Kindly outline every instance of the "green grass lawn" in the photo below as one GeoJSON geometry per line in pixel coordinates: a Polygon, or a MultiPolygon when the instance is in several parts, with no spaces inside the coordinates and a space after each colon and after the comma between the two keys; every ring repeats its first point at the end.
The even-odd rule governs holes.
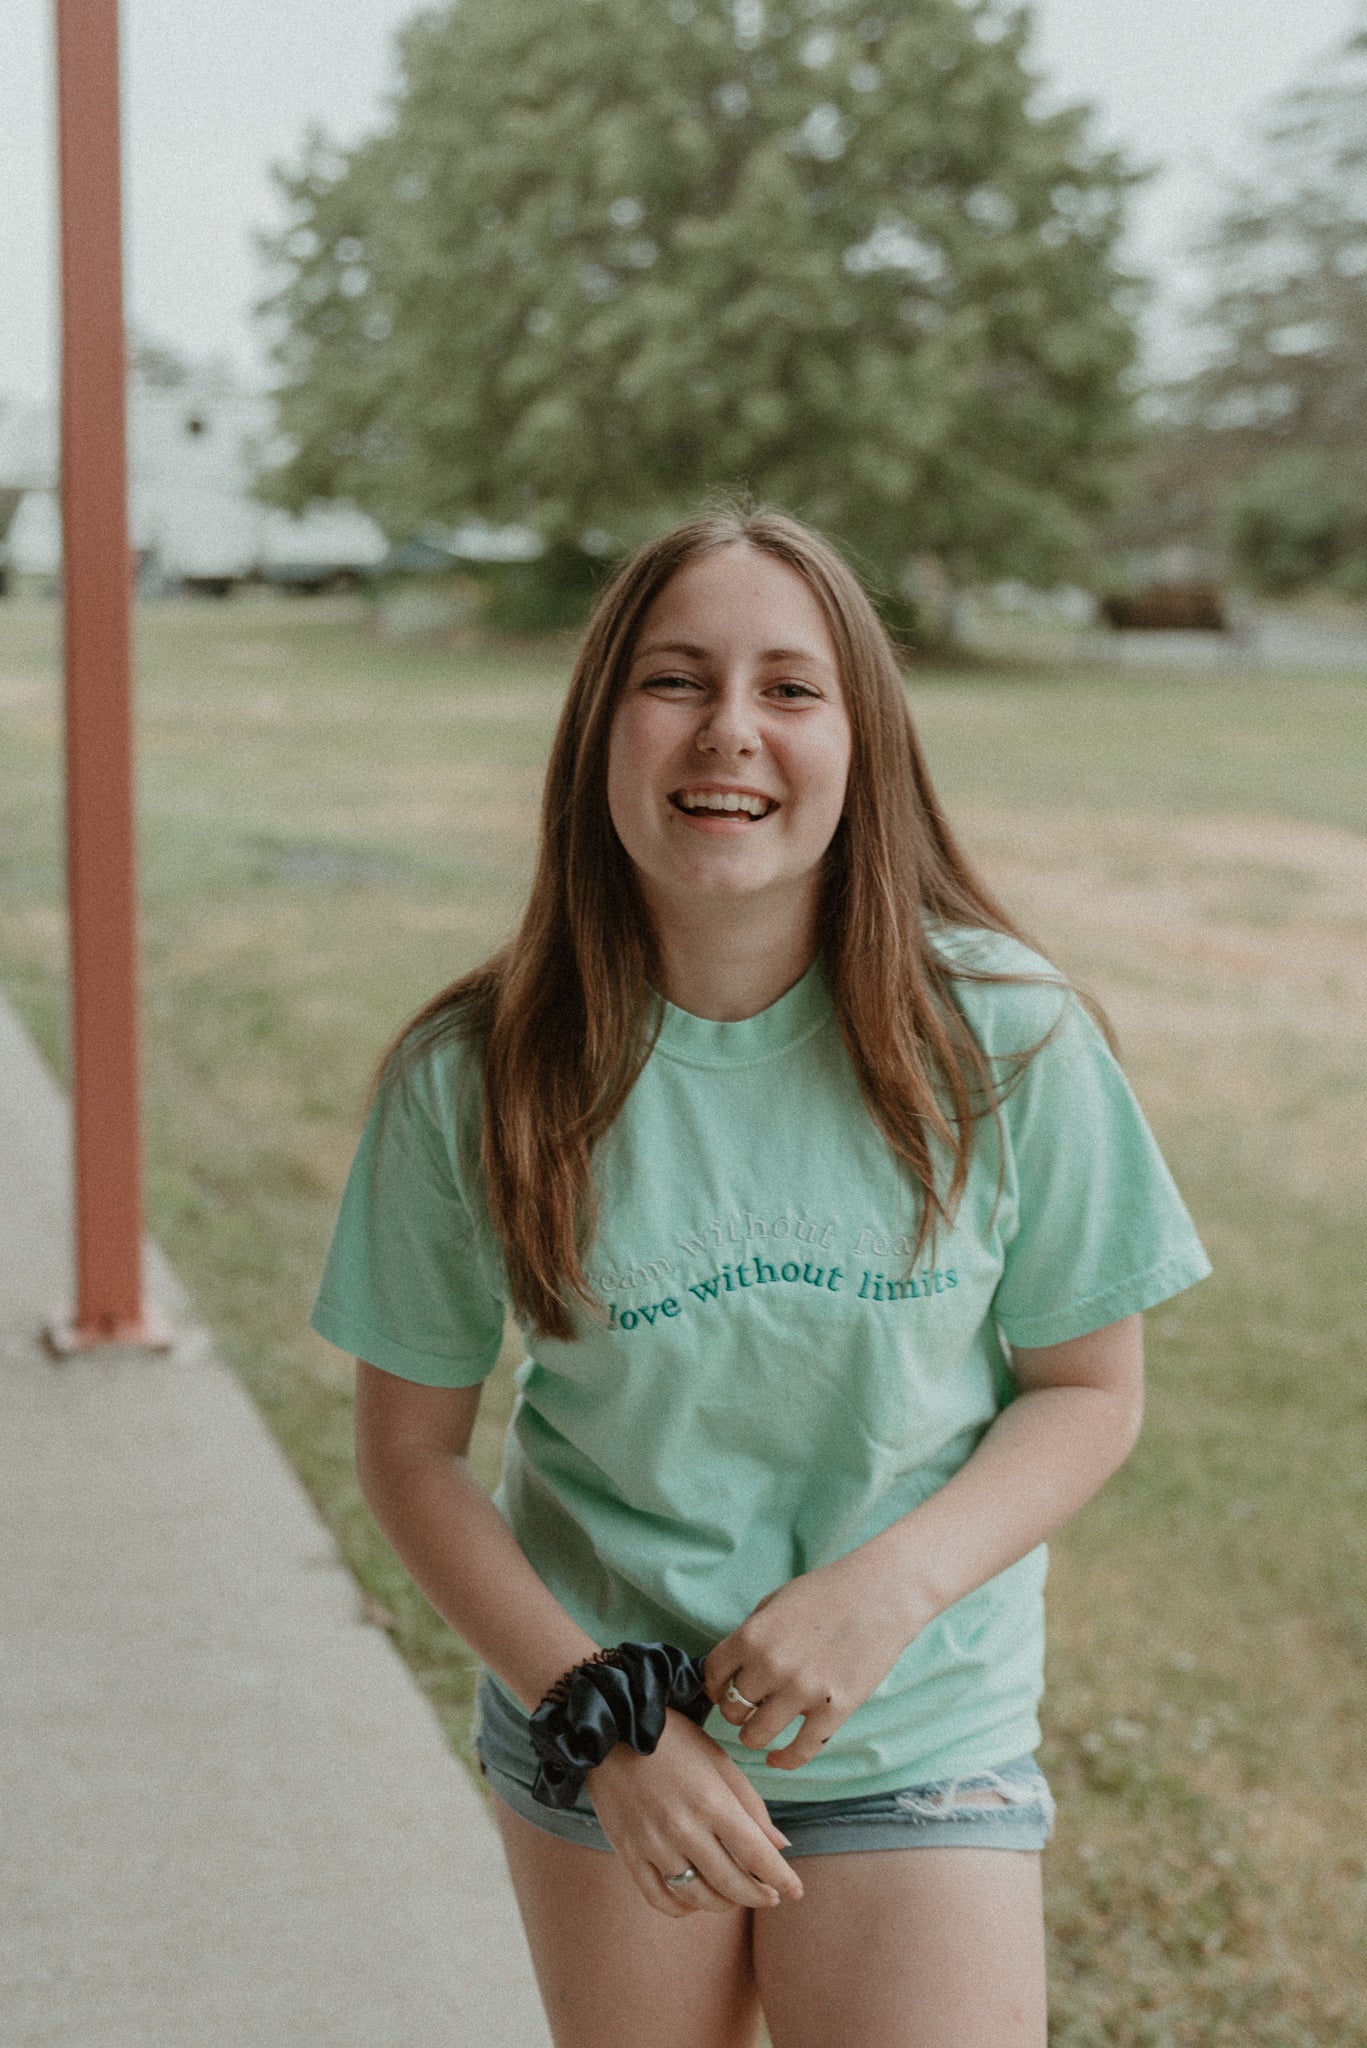
{"type": "MultiPolygon", "coordinates": [[[[1217,1263],[1214,1279],[1150,1317],[1151,1415],[1139,1453],[1055,1546],[1046,1764],[1061,1796],[1060,1828],[1049,1858],[1056,2042],[1070,2048],[1303,2048],[1367,2043],[1367,1750],[1360,1711],[1367,1649],[1367,1395],[1361,1338],[1367,1170],[1361,1139],[1367,1033],[1367,676],[998,666],[983,672],[915,672],[911,690],[932,764],[970,845],[1029,929],[1108,1004],[1136,1082],[1217,1263]]],[[[386,645],[355,600],[148,606],[138,624],[149,1192],[153,1226],[332,1526],[358,1578],[464,1752],[471,1663],[389,1557],[357,1493],[351,1466],[349,1369],[304,1324],[373,1062],[385,1039],[428,992],[489,951],[515,919],[528,868],[540,771],[570,656],[569,646],[386,645]]],[[[0,604],[0,981],[56,1066],[62,1066],[64,977],[56,615],[34,601],[0,604]]],[[[486,1399],[475,1454],[491,1480],[511,1393],[510,1357],[486,1399]]]]}

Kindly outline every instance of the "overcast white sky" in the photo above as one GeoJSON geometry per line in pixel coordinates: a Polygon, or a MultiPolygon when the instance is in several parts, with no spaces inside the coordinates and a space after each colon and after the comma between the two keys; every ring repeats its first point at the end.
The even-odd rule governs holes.
{"type": "MultiPolygon", "coordinates": [[[[196,355],[225,354],[255,378],[264,375],[249,310],[262,285],[251,231],[274,218],[268,165],[292,154],[313,119],[344,140],[369,126],[390,80],[392,29],[416,9],[412,0],[216,0],[212,6],[176,0],[123,0],[126,206],[130,317],[145,332],[196,355]]],[[[1169,285],[1179,272],[1183,243],[1210,204],[1217,180],[1247,161],[1247,133],[1261,106],[1364,17],[1363,0],[1035,0],[1035,64],[1061,98],[1091,102],[1103,134],[1161,172],[1134,203],[1133,255],[1169,285]]],[[[4,46],[0,61],[0,394],[23,400],[42,396],[55,385],[50,0],[5,0],[4,46]]]]}

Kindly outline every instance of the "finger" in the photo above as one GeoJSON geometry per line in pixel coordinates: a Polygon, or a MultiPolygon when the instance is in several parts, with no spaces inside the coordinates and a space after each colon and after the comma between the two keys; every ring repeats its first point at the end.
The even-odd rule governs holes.
{"type": "MultiPolygon", "coordinates": [[[[660,1861],[631,1859],[628,1863],[628,1872],[648,1903],[669,1917],[684,1918],[703,1908],[707,1899],[714,1896],[704,1878],[697,1874],[695,1865],[670,1847],[659,1852],[660,1861]],[[670,1885],[666,1880],[666,1873],[682,1872],[686,1868],[695,1871],[694,1877],[685,1885],[670,1885]]],[[[716,1909],[725,1902],[716,1899],[716,1909]]]]}
{"type": "Polygon", "coordinates": [[[831,1703],[825,1695],[813,1697],[791,1689],[777,1689],[763,1700],[754,1715],[748,1718],[739,1732],[739,1738],[746,1748],[756,1751],[768,1750],[798,1717],[819,1711],[831,1703]]]}
{"type": "Polygon", "coordinates": [[[807,1714],[798,1733],[783,1747],[771,1750],[766,1758],[767,1765],[776,1769],[794,1770],[811,1761],[849,1716],[831,1704],[807,1714]]]}
{"type": "Polygon", "coordinates": [[[666,1885],[660,1871],[649,1862],[634,1855],[628,1856],[619,1849],[617,1853],[625,1867],[629,1877],[648,1905],[666,1917],[683,1918],[687,1910],[671,1888],[666,1885]]]}
{"type": "MultiPolygon", "coordinates": [[[[711,1898],[720,1899],[727,1910],[773,1908],[789,1890],[786,1880],[783,1891],[754,1872],[751,1866],[765,1856],[774,1854],[769,1845],[761,1840],[747,1841],[739,1845],[739,1857],[727,1844],[715,1839],[698,1850],[693,1864],[709,1896],[698,1901],[707,1909],[711,1898]]],[[[787,1878],[787,1867],[779,1859],[783,1878],[787,1878]]],[[[689,1895],[699,1888],[695,1883],[686,1888],[689,1895]]]]}
{"type": "Polygon", "coordinates": [[[735,1633],[715,1645],[704,1661],[704,1680],[708,1696],[714,1704],[719,1704],[726,1684],[730,1681],[741,1660],[735,1633]]]}
{"type": "Polygon", "coordinates": [[[770,1819],[757,1792],[746,1783],[743,1812],[716,1826],[717,1839],[729,1857],[745,1872],[783,1897],[798,1899],[803,1895],[803,1888],[795,1870],[779,1851],[790,1846],[788,1840],[770,1819]]]}
{"type": "Polygon", "coordinates": [[[675,1919],[689,1918],[695,1913],[705,1911],[735,1911],[730,1903],[718,1897],[701,1877],[697,1877],[686,1887],[670,1888],[660,1874],[655,1872],[653,1889],[647,1894],[651,1903],[675,1919]]]}
{"type": "MultiPolygon", "coordinates": [[[[771,1818],[760,1794],[729,1757],[723,1754],[720,1761],[728,1784],[747,1815],[771,1844],[780,1851],[788,1849],[791,1845],[789,1839],[771,1818]]],[[[760,1874],[767,1881],[774,1881],[774,1867],[771,1861],[760,1874]]],[[[722,1839],[727,1839],[725,1831],[719,1830],[722,1839]]],[[[789,1866],[784,1862],[782,1869],[788,1872],[789,1866]]]]}
{"type": "Polygon", "coordinates": [[[664,1883],[658,1872],[644,1872],[633,1879],[648,1905],[665,1917],[680,1919],[688,1917],[688,1909],[664,1883]]]}
{"type": "Polygon", "coordinates": [[[734,1727],[742,1727],[762,1701],[765,1688],[758,1678],[747,1679],[744,1658],[737,1635],[716,1646],[703,1667],[709,1696],[724,1718],[734,1727]],[[728,1698],[732,1690],[740,1697],[728,1698]]]}
{"type": "Polygon", "coordinates": [[[771,1897],[736,1899],[712,1880],[719,1875],[726,1881],[726,1857],[717,1858],[716,1844],[709,1844],[696,1852],[687,1865],[695,1874],[687,1884],[671,1886],[657,1866],[654,1871],[660,1890],[670,1903],[675,1917],[687,1917],[696,1912],[734,1912],[738,1906],[777,1903],[771,1897]]]}
{"type": "Polygon", "coordinates": [[[726,1681],[717,1702],[718,1710],[732,1726],[743,1727],[756,1712],[762,1703],[758,1685],[755,1681],[753,1691],[747,1688],[744,1671],[743,1666],[726,1681]]]}

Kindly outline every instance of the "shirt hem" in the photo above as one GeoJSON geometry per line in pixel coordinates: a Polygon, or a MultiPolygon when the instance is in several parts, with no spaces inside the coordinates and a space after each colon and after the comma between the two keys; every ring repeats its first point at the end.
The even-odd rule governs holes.
{"type": "Polygon", "coordinates": [[[728,1744],[723,1745],[749,1781],[769,1803],[814,1803],[887,1794],[990,1772],[1008,1762],[1035,1752],[1043,1736],[1035,1713],[1005,1721],[971,1737],[912,1755],[911,1759],[859,1777],[808,1778],[809,1765],[792,1772],[769,1767],[728,1744]]]}
{"type": "Polygon", "coordinates": [[[1173,1255],[1143,1273],[1116,1284],[1098,1294],[1041,1316],[997,1318],[999,1328],[1009,1344],[1024,1348],[1035,1348],[1060,1343],[1094,1332],[1128,1316],[1154,1307],[1209,1276],[1213,1268],[1203,1252],[1198,1258],[1185,1253],[1173,1255]]]}

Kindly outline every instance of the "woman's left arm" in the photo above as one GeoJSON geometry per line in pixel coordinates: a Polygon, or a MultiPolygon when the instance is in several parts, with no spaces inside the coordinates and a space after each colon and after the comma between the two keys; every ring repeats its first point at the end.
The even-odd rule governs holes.
{"type": "Polygon", "coordinates": [[[778,1589],[707,1657],[708,1691],[749,1748],[765,1749],[798,1714],[805,1717],[798,1736],[766,1759],[776,1768],[795,1769],[806,1763],[886,1676],[904,1649],[936,1615],[1029,1552],[1085,1504],[1128,1456],[1139,1434],[1143,1409],[1142,1319],[1139,1314],[1059,1345],[1012,1351],[1018,1395],[999,1415],[963,1467],[933,1495],[864,1545],[778,1589]],[[728,1683],[760,1706],[752,1715],[722,1698],[728,1683]]]}

